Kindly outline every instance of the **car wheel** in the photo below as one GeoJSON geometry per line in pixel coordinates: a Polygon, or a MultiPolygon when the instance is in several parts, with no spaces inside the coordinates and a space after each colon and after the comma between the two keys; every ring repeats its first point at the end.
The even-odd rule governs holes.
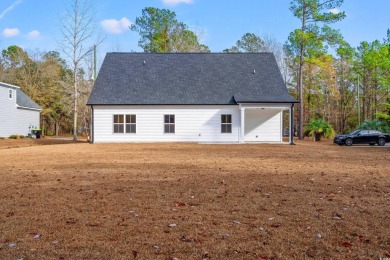
{"type": "Polygon", "coordinates": [[[383,146],[387,143],[386,142],[384,138],[379,138],[378,140],[378,144],[379,146],[383,146]]]}
{"type": "Polygon", "coordinates": [[[345,140],[346,147],[347,146],[351,146],[353,142],[351,138],[349,138],[345,140]]]}

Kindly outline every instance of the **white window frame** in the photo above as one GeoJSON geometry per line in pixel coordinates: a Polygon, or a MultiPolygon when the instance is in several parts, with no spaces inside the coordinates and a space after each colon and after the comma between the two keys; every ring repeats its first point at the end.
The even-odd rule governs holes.
{"type": "MultiPolygon", "coordinates": [[[[232,134],[233,131],[232,126],[233,118],[232,114],[221,114],[221,126],[220,130],[221,134],[232,134]],[[230,124],[230,132],[224,132],[223,130],[223,126],[229,126],[230,124]],[[230,116],[230,122],[223,122],[223,117],[226,116],[230,116]]],[[[227,119],[226,121],[228,121],[227,119]]]]}
{"type": "Polygon", "coordinates": [[[175,134],[176,132],[176,119],[175,114],[164,114],[163,119],[163,133],[166,134],[175,134]],[[165,117],[168,116],[168,121],[170,122],[166,123],[165,121],[165,117]],[[166,132],[166,126],[170,127],[169,128],[169,132],[166,132]],[[171,123],[171,118],[173,115],[173,123],[171,123]],[[173,125],[173,132],[171,132],[171,128],[173,125]]]}
{"type": "Polygon", "coordinates": [[[114,114],[113,117],[113,122],[112,120],[113,128],[112,133],[115,134],[136,134],[137,130],[136,121],[137,123],[136,114],[114,114]],[[127,127],[128,125],[133,126],[135,126],[135,132],[127,132],[127,127]],[[115,132],[115,125],[122,126],[123,131],[119,132],[115,132]],[[115,118],[116,116],[121,117],[123,117],[123,120],[118,119],[120,120],[117,121],[122,121],[124,122],[115,123],[115,118]],[[131,122],[131,117],[134,116],[135,118],[135,123],[131,122]],[[127,122],[127,117],[130,116],[130,122],[127,122]]]}
{"type": "Polygon", "coordinates": [[[114,134],[124,134],[125,128],[124,130],[125,126],[125,115],[123,114],[114,114],[112,118],[113,129],[112,132],[114,134]],[[115,132],[115,126],[122,126],[123,131],[121,132],[115,132]],[[119,117],[118,119],[119,123],[116,123],[115,121],[115,117],[117,116],[119,117]],[[121,124],[120,116],[121,118],[122,116],[122,121],[123,121],[121,124]]]}
{"type": "Polygon", "coordinates": [[[136,127],[137,122],[137,118],[136,114],[127,114],[125,115],[125,119],[124,121],[125,125],[124,130],[125,134],[136,134],[137,132],[137,125],[136,127]],[[134,126],[135,130],[134,132],[127,132],[127,126],[130,126],[130,131],[131,129],[131,127],[134,126]],[[130,117],[130,121],[128,122],[127,118],[128,116],[130,117]],[[134,115],[134,122],[131,121],[131,120],[134,115]]]}

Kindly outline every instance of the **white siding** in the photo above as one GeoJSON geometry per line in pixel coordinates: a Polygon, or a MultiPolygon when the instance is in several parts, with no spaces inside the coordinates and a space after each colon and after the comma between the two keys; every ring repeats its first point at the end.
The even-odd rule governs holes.
{"type": "Polygon", "coordinates": [[[239,138],[240,119],[238,106],[179,106],[94,106],[94,142],[238,142],[239,138]],[[113,134],[113,114],[136,114],[137,118],[137,134],[113,134]],[[164,114],[175,114],[175,134],[164,134],[164,114]],[[232,133],[221,133],[221,114],[232,114],[232,133]]]}
{"type": "Polygon", "coordinates": [[[0,137],[8,137],[10,134],[10,128],[12,124],[12,118],[16,111],[16,90],[12,88],[7,88],[0,86],[0,137]],[[13,93],[12,99],[9,99],[9,89],[12,89],[13,93]]]}
{"type": "Polygon", "coordinates": [[[40,111],[22,109],[18,109],[16,103],[16,89],[0,86],[0,137],[8,137],[15,134],[22,135],[27,135],[29,132],[29,126],[34,126],[39,127],[40,120],[39,119],[40,111]],[[12,99],[9,99],[9,89],[12,89],[13,92],[12,99]]]}
{"type": "Polygon", "coordinates": [[[40,128],[40,112],[35,110],[19,109],[17,109],[13,124],[13,128],[14,134],[26,135],[30,132],[30,127],[33,127],[40,128]]]}
{"type": "Polygon", "coordinates": [[[245,109],[245,142],[282,142],[282,113],[280,109],[266,108],[253,108],[249,109],[245,109]]]}

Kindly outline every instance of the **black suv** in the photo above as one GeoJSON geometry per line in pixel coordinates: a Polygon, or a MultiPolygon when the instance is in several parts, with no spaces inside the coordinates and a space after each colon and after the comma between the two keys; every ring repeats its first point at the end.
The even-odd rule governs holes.
{"type": "Polygon", "coordinates": [[[390,135],[374,130],[356,130],[349,134],[336,136],[334,139],[334,143],[338,144],[339,145],[344,145],[350,146],[353,144],[368,144],[373,145],[378,144],[379,146],[383,146],[387,143],[390,142],[390,135]]]}

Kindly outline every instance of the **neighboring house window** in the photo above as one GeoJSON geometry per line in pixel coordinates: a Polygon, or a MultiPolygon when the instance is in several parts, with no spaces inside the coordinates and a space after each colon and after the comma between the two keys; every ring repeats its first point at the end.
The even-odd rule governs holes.
{"type": "Polygon", "coordinates": [[[114,115],[113,122],[114,133],[136,133],[136,115],[114,115]]]}
{"type": "Polygon", "coordinates": [[[126,133],[136,133],[136,115],[126,115],[126,133]]]}
{"type": "Polygon", "coordinates": [[[232,115],[228,114],[225,114],[221,115],[221,133],[232,133],[232,115]]]}
{"type": "Polygon", "coordinates": [[[9,90],[9,99],[12,99],[13,97],[13,92],[10,88],[9,90]]]}
{"type": "Polygon", "coordinates": [[[164,115],[164,133],[175,133],[175,115],[164,115]]]}
{"type": "Polygon", "coordinates": [[[114,133],[124,133],[124,115],[114,115],[113,123],[114,129],[114,133]]]}

